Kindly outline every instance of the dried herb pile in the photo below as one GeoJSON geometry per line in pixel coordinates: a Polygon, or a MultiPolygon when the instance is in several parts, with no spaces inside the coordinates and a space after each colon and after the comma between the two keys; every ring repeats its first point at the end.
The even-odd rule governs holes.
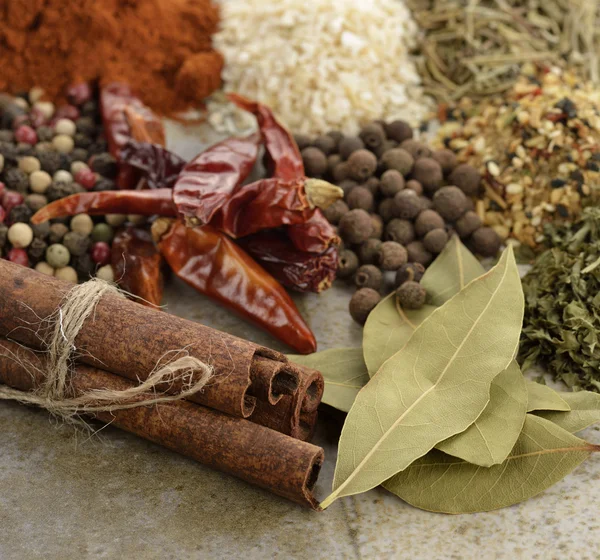
{"type": "Polygon", "coordinates": [[[325,508],[338,498],[366,491],[380,484],[406,502],[425,510],[450,513],[467,513],[502,508],[535,496],[563,478],[600,447],[589,443],[572,434],[600,421],[600,395],[591,392],[563,393],[524,379],[514,357],[522,324],[523,298],[518,273],[510,247],[496,266],[486,274],[475,258],[455,236],[421,279],[428,291],[428,303],[419,310],[402,309],[390,295],[373,310],[364,328],[363,349],[333,349],[308,356],[293,356],[293,360],[322,370],[326,386],[323,402],[348,413],[340,440],[333,492],[321,505],[325,508]]]}
{"type": "Polygon", "coordinates": [[[464,96],[486,96],[507,91],[517,81],[522,65],[529,62],[566,63],[577,68],[582,75],[596,82],[600,79],[600,66],[598,56],[600,40],[597,30],[597,23],[600,12],[600,3],[596,0],[409,0],[408,4],[417,22],[426,32],[421,45],[422,58],[419,68],[426,91],[441,101],[455,101],[464,96]]]}
{"type": "Polygon", "coordinates": [[[523,280],[525,299],[525,317],[520,349],[520,358],[525,368],[537,362],[544,366],[556,378],[577,389],[587,389],[600,392],[600,348],[599,344],[600,320],[600,208],[586,208],[580,221],[574,224],[560,227],[548,225],[546,229],[546,243],[550,248],[537,258],[533,267],[523,280]]]}
{"type": "Polygon", "coordinates": [[[531,65],[506,95],[493,97],[476,104],[466,98],[444,117],[446,121],[439,131],[439,144],[455,151],[460,161],[471,164],[482,173],[485,201],[478,203],[477,210],[485,225],[490,226],[503,238],[512,237],[520,244],[534,250],[543,240],[544,222],[565,223],[577,217],[585,204],[591,203],[598,198],[600,181],[600,90],[590,82],[581,82],[574,74],[557,70],[537,69],[531,65]]]}

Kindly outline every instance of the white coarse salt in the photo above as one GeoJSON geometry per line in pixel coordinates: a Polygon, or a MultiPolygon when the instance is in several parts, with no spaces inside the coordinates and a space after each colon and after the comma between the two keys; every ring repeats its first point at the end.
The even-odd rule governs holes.
{"type": "Polygon", "coordinates": [[[215,46],[224,54],[225,66],[223,74],[226,90],[236,92],[270,106],[278,117],[294,132],[312,135],[321,134],[333,129],[355,135],[362,125],[374,119],[404,119],[418,126],[433,106],[423,92],[415,63],[411,54],[417,46],[418,28],[403,0],[313,0],[299,2],[295,0],[222,0],[221,5],[221,26],[215,37],[215,46]]]}

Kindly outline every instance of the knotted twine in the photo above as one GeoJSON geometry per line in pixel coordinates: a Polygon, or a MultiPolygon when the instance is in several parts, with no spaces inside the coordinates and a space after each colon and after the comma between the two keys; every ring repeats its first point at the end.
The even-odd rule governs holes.
{"type": "Polygon", "coordinates": [[[96,278],[72,288],[65,296],[56,312],[44,320],[49,326],[50,335],[46,344],[47,368],[42,372],[32,363],[21,359],[11,352],[9,357],[34,376],[34,370],[43,373],[44,381],[32,392],[19,391],[0,384],[0,399],[11,400],[44,408],[56,417],[65,421],[76,422],[74,418],[80,415],[123,410],[184,399],[202,390],[213,374],[212,367],[198,359],[189,355],[185,349],[168,352],[160,359],[146,380],[133,387],[123,390],[94,389],[75,397],[71,397],[71,379],[76,373],[73,366],[73,356],[77,349],[74,343],[85,322],[94,312],[103,295],[111,294],[123,297],[123,293],[113,285],[96,278]],[[182,388],[174,394],[167,394],[163,391],[158,392],[158,386],[172,387],[177,382],[182,388]]]}

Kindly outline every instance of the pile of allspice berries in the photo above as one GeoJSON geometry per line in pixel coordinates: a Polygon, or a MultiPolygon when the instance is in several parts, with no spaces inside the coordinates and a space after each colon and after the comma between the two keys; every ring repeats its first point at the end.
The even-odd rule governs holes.
{"type": "Polygon", "coordinates": [[[357,322],[363,323],[384,294],[396,290],[398,301],[403,308],[418,309],[425,303],[426,293],[419,283],[426,268],[443,249],[452,235],[458,235],[472,251],[482,257],[496,256],[502,242],[493,229],[483,226],[481,217],[476,213],[474,200],[481,196],[481,174],[472,166],[458,163],[455,153],[447,149],[433,150],[425,143],[416,139],[412,128],[407,122],[397,120],[392,122],[375,121],[364,126],[358,136],[345,136],[336,130],[314,139],[298,135],[296,141],[301,151],[307,176],[326,179],[344,190],[344,199],[337,201],[324,211],[327,219],[336,226],[343,241],[338,264],[338,278],[353,282],[358,288],[350,302],[350,313],[357,322]]]}

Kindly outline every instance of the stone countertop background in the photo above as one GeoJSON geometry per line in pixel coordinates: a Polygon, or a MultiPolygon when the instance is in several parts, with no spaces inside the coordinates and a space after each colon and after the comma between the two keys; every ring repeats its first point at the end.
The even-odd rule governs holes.
{"type": "MultiPolygon", "coordinates": [[[[241,558],[245,560],[271,558],[482,559],[595,559],[599,557],[600,457],[592,457],[560,483],[523,504],[488,513],[453,516],[430,513],[413,508],[381,488],[336,501],[327,511],[318,514],[109,426],[90,437],[54,423],[45,412],[0,401],[0,560],[113,558],[160,559],[241,558]]],[[[295,295],[299,308],[314,329],[321,349],[360,345],[361,329],[348,318],[347,307],[351,289],[338,286],[322,295],[295,295]]],[[[281,345],[175,279],[168,283],[166,295],[167,311],[285,351],[281,345]]],[[[336,421],[323,414],[314,443],[325,447],[326,461],[316,488],[320,500],[329,493],[335,463],[336,421]]],[[[170,137],[177,139],[179,152],[190,157],[198,152],[193,143],[209,143],[213,137],[198,136],[198,131],[178,132],[170,137]]],[[[600,428],[589,429],[582,435],[591,441],[600,444],[600,428]]]]}

